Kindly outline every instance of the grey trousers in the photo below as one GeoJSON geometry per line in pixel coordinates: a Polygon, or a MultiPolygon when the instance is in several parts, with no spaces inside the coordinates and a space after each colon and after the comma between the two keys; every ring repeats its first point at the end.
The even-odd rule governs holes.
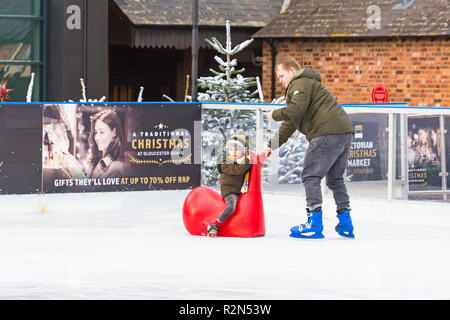
{"type": "Polygon", "coordinates": [[[239,195],[235,194],[229,194],[224,197],[227,206],[216,220],[222,223],[232,214],[233,214],[236,208],[239,197],[239,195]]]}
{"type": "Polygon", "coordinates": [[[346,208],[350,210],[350,201],[344,181],[343,177],[347,166],[347,161],[349,154],[353,133],[321,136],[311,139],[305,155],[303,172],[302,173],[302,181],[305,187],[307,208],[313,210],[322,206],[321,179],[326,176],[326,184],[332,192],[336,205],[337,210],[346,208]]]}

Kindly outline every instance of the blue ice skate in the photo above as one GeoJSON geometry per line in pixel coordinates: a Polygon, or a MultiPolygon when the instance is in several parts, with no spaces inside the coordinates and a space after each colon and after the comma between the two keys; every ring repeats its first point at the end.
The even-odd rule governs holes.
{"type": "Polygon", "coordinates": [[[309,211],[309,209],[307,214],[308,218],[307,222],[298,226],[295,226],[290,229],[291,232],[290,237],[299,238],[306,238],[315,239],[324,238],[323,232],[322,215],[322,210],[316,211],[309,211]]]}
{"type": "Polygon", "coordinates": [[[352,222],[350,215],[350,211],[347,209],[343,209],[345,210],[338,210],[338,212],[337,216],[340,222],[336,225],[335,229],[338,234],[344,237],[350,238],[354,238],[355,237],[353,233],[354,228],[352,222]]]}

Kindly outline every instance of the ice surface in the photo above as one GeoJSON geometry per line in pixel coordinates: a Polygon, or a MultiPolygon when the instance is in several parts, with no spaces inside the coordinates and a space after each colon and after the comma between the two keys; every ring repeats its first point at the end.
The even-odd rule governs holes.
{"type": "Polygon", "coordinates": [[[354,200],[352,213],[355,227],[356,240],[340,238],[333,230],[338,218],[334,216],[331,199],[326,199],[324,217],[325,239],[313,240],[288,238],[289,227],[306,221],[303,197],[265,194],[266,236],[252,239],[195,237],[188,234],[183,225],[181,208],[188,191],[145,192],[133,192],[128,195],[110,193],[106,194],[60,195],[37,196],[3,196],[0,201],[0,299],[282,299],[450,299],[450,249],[449,204],[435,204],[354,200]],[[11,207],[12,202],[22,203],[24,210],[11,207]],[[420,226],[421,219],[425,226],[420,226]]]}

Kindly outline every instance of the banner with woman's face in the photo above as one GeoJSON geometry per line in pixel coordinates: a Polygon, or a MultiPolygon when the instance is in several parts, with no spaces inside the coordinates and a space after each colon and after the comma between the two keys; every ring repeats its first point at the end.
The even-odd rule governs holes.
{"type": "Polygon", "coordinates": [[[77,104],[44,105],[43,130],[43,192],[84,192],[107,191],[183,189],[193,188],[200,185],[200,165],[193,162],[194,147],[200,145],[200,140],[195,145],[194,122],[201,120],[201,109],[199,105],[187,104],[104,104],[83,105],[77,104]]]}
{"type": "Polygon", "coordinates": [[[441,170],[441,145],[440,122],[438,116],[426,117],[423,116],[419,117],[408,117],[408,124],[407,151],[409,183],[409,188],[411,191],[418,190],[424,190],[441,189],[442,185],[441,170]]]}

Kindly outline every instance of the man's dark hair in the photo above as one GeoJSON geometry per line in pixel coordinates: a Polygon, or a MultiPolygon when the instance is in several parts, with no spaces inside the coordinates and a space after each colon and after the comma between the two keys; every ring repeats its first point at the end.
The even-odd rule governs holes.
{"type": "Polygon", "coordinates": [[[282,69],[288,70],[292,68],[293,69],[297,71],[301,69],[301,67],[299,63],[293,57],[287,56],[285,56],[278,59],[277,63],[277,67],[281,65],[284,68],[282,69]]]}

